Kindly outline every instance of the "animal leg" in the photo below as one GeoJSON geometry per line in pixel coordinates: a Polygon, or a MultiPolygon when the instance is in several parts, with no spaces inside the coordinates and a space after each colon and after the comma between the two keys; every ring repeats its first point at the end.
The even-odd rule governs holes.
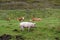
{"type": "Polygon", "coordinates": [[[28,33],[30,31],[30,27],[28,27],[28,33]]]}
{"type": "Polygon", "coordinates": [[[24,29],[23,25],[22,27],[21,25],[21,31],[25,30],[24,29]]]}

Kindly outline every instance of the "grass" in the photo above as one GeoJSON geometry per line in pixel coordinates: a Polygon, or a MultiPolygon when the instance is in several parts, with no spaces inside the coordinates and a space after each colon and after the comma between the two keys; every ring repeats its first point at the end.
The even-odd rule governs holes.
{"type": "MultiPolygon", "coordinates": [[[[18,35],[22,35],[23,36],[25,40],[57,40],[54,38],[58,37],[60,40],[60,20],[59,20],[55,18],[49,17],[51,18],[46,18],[39,22],[36,22],[36,28],[34,28],[34,30],[30,32],[27,32],[25,29],[22,33],[20,30],[19,23],[21,23],[15,20],[12,20],[9,22],[5,20],[0,20],[0,35],[7,34],[14,35],[12,36],[18,35]],[[20,32],[15,32],[12,30],[16,29],[20,32]]],[[[15,40],[15,38],[10,39],[13,40],[15,40]]]]}
{"type": "MultiPolygon", "coordinates": [[[[31,18],[31,15],[33,15],[33,14],[37,17],[41,17],[42,19],[42,21],[36,22],[35,21],[36,25],[36,29],[35,27],[34,30],[30,32],[25,31],[27,30],[22,31],[20,30],[19,23],[21,23],[16,20],[12,20],[9,22],[5,20],[0,20],[0,36],[4,34],[9,34],[13,36],[14,37],[10,40],[16,40],[15,36],[18,35],[19,35],[23,36],[24,40],[58,40],[55,38],[58,38],[60,40],[60,9],[48,9],[43,12],[42,10],[31,10],[30,12],[31,14],[29,14],[31,18]],[[16,32],[12,30],[16,29],[20,32],[16,32]],[[44,13],[45,13],[45,14],[44,15],[44,13]]],[[[29,17],[27,18],[26,10],[0,10],[0,19],[3,19],[7,17],[11,17],[12,19],[16,17],[25,16],[26,17],[25,21],[27,21],[31,19],[29,17]]]]}

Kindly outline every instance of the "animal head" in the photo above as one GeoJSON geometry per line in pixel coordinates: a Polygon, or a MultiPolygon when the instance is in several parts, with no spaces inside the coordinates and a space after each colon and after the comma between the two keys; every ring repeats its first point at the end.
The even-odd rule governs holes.
{"type": "Polygon", "coordinates": [[[24,19],[24,17],[21,18],[24,19]]]}
{"type": "Polygon", "coordinates": [[[16,19],[19,21],[23,21],[24,19],[24,17],[21,17],[16,19]]]}

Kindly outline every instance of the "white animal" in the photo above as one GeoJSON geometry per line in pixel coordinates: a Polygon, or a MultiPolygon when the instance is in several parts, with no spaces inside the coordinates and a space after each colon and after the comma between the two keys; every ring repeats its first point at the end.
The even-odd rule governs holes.
{"type": "Polygon", "coordinates": [[[21,30],[24,30],[24,28],[28,28],[28,32],[30,29],[30,28],[35,27],[35,24],[37,23],[27,22],[21,22],[20,25],[21,30]]]}

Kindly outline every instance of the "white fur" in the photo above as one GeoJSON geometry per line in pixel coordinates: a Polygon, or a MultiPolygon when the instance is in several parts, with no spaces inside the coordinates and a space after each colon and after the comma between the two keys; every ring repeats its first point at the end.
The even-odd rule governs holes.
{"type": "Polygon", "coordinates": [[[35,27],[35,23],[29,22],[21,22],[20,24],[21,30],[24,30],[24,28],[28,28],[28,30],[33,27],[35,27]]]}

